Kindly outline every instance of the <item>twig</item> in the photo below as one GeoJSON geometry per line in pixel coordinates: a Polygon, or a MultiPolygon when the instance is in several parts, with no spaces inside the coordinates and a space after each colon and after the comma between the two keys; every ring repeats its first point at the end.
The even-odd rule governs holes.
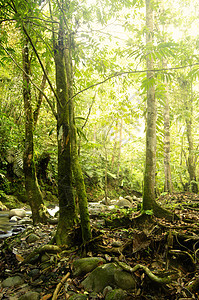
{"type": "Polygon", "coordinates": [[[57,285],[55,290],[53,294],[52,300],[56,300],[58,297],[58,295],[61,289],[66,281],[69,277],[70,276],[70,272],[69,272],[61,279],[60,283],[57,284],[59,285],[57,285]]]}

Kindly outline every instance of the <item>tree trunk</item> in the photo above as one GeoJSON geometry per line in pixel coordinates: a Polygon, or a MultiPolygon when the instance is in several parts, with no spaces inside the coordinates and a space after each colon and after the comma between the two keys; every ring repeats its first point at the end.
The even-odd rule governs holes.
{"type": "Polygon", "coordinates": [[[67,87],[65,67],[64,58],[64,35],[63,22],[60,17],[59,31],[57,43],[56,44],[54,40],[54,55],[56,74],[56,87],[58,99],[57,104],[57,128],[58,150],[58,192],[60,215],[56,233],[55,238],[57,245],[62,245],[64,244],[70,246],[72,242],[70,237],[69,232],[73,227],[76,223],[76,213],[75,204],[72,186],[72,173],[71,150],[71,139],[69,127],[69,111],[67,87]]]}
{"type": "MultiPolygon", "coordinates": [[[[156,157],[156,109],[155,90],[155,86],[153,82],[154,76],[154,71],[148,71],[147,76],[148,80],[152,82],[151,83],[147,91],[147,113],[146,146],[146,152],[145,171],[144,178],[143,201],[143,209],[144,211],[153,209],[153,203],[155,200],[155,190],[154,192],[155,184],[155,179],[156,157]]],[[[146,46],[153,45],[153,16],[152,5],[151,0],[146,0],[146,25],[147,29],[146,38],[146,46]]],[[[153,70],[154,66],[153,58],[148,56],[146,63],[148,70],[153,70]]]]}
{"type": "MultiPolygon", "coordinates": [[[[154,67],[154,63],[152,55],[147,57],[147,62],[146,60],[148,70],[147,75],[148,80],[151,81],[149,87],[147,91],[147,112],[146,145],[146,153],[145,168],[144,179],[143,196],[142,209],[143,213],[150,209],[156,217],[164,217],[168,219],[173,219],[173,214],[158,205],[155,200],[155,182],[156,160],[156,106],[155,91],[154,76],[154,72],[152,71],[154,67]]],[[[146,25],[147,29],[146,38],[146,46],[153,46],[153,14],[152,5],[153,5],[151,0],[146,0],[146,25]]]]}
{"type": "MultiPolygon", "coordinates": [[[[187,137],[189,148],[188,147],[189,154],[188,152],[187,166],[190,179],[190,183],[191,191],[194,193],[198,193],[198,188],[196,180],[196,168],[194,150],[193,140],[192,131],[192,122],[191,118],[192,110],[190,113],[190,117],[186,119],[186,123],[187,129],[186,134],[187,132],[187,137]]],[[[192,105],[192,104],[193,103],[189,104],[192,105]]],[[[190,105],[189,108],[190,110],[190,105]]]]}
{"type": "Polygon", "coordinates": [[[71,149],[72,167],[78,199],[79,208],[81,225],[82,238],[84,244],[90,240],[92,236],[91,233],[90,221],[88,209],[88,204],[86,190],[82,170],[79,161],[78,153],[77,136],[77,132],[74,115],[73,89],[73,76],[72,63],[71,46],[69,38],[65,53],[65,61],[67,80],[67,86],[69,98],[69,119],[71,138],[71,149]]]}
{"type": "Polygon", "coordinates": [[[165,180],[164,191],[167,192],[171,193],[173,190],[172,182],[171,177],[170,158],[170,111],[169,104],[168,91],[167,84],[165,81],[166,89],[165,101],[164,114],[164,164],[165,180]]]}
{"type": "Polygon", "coordinates": [[[24,101],[25,121],[25,143],[24,160],[23,158],[24,164],[25,185],[27,197],[32,211],[33,224],[41,223],[46,223],[47,219],[46,209],[43,203],[42,195],[37,182],[35,166],[34,159],[34,150],[33,131],[34,123],[32,110],[31,99],[30,78],[29,80],[30,70],[30,65],[29,54],[28,41],[26,40],[24,44],[23,53],[22,52],[23,60],[23,66],[25,73],[23,73],[23,97],[24,101]]]}

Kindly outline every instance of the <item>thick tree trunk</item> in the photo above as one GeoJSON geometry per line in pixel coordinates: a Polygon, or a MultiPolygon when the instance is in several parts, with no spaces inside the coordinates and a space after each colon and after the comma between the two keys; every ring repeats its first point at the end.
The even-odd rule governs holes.
{"type": "MultiPolygon", "coordinates": [[[[153,204],[155,201],[155,180],[156,158],[156,109],[155,90],[155,86],[153,82],[154,75],[154,71],[147,71],[147,77],[151,82],[147,92],[147,113],[146,146],[146,152],[145,171],[144,178],[143,201],[143,209],[144,211],[153,209],[153,204]]],[[[146,0],[146,25],[147,29],[146,38],[146,46],[153,45],[153,14],[151,0],[146,0]]],[[[148,56],[146,62],[148,70],[153,70],[154,66],[153,58],[148,56]]]]}
{"type": "Polygon", "coordinates": [[[32,109],[31,100],[30,80],[29,79],[30,71],[29,50],[27,40],[25,42],[23,52],[23,66],[25,73],[23,73],[23,93],[25,116],[25,142],[24,161],[24,165],[25,185],[27,197],[31,208],[32,212],[33,223],[36,224],[41,222],[44,223],[47,221],[46,209],[43,203],[42,195],[37,182],[35,166],[34,159],[34,153],[33,130],[34,125],[32,109]]]}
{"type": "Polygon", "coordinates": [[[82,238],[84,244],[90,240],[92,236],[91,233],[90,221],[88,209],[88,204],[86,190],[82,170],[79,161],[78,153],[77,136],[77,132],[74,115],[73,89],[73,74],[72,65],[71,46],[69,40],[67,48],[66,46],[65,57],[65,62],[67,78],[67,86],[69,98],[69,121],[71,137],[71,147],[72,169],[75,181],[75,185],[77,193],[78,199],[79,208],[81,225],[82,238]]]}
{"type": "Polygon", "coordinates": [[[56,243],[60,245],[64,244],[70,246],[72,241],[68,232],[72,229],[76,222],[76,213],[75,204],[72,186],[72,173],[71,150],[71,139],[69,127],[69,111],[68,98],[66,78],[64,58],[64,37],[63,22],[64,21],[60,20],[60,26],[59,30],[58,41],[54,50],[54,56],[56,72],[56,83],[57,95],[59,100],[57,103],[57,128],[58,150],[58,192],[60,213],[59,220],[55,237],[56,243]]]}

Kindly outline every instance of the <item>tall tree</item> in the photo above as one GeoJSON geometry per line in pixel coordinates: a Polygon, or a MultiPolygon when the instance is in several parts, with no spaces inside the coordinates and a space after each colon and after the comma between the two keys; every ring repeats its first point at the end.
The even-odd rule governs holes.
{"type": "Polygon", "coordinates": [[[24,167],[25,183],[27,198],[31,207],[33,220],[34,224],[41,222],[46,222],[47,218],[46,209],[43,202],[43,198],[37,181],[35,166],[34,157],[34,143],[33,136],[34,122],[32,109],[31,96],[30,70],[30,65],[31,67],[29,56],[29,44],[27,38],[25,38],[23,49],[23,71],[24,69],[23,76],[23,97],[24,101],[25,121],[25,146],[23,163],[24,167]]]}
{"type": "MultiPolygon", "coordinates": [[[[144,178],[143,199],[143,209],[144,211],[148,210],[152,210],[155,202],[155,180],[156,158],[156,103],[155,94],[154,71],[153,73],[154,64],[153,57],[148,55],[146,61],[147,68],[148,70],[147,74],[147,78],[149,82],[149,86],[147,92],[147,121],[146,128],[146,154],[145,169],[144,178]]],[[[153,43],[153,17],[152,0],[146,0],[146,46],[148,50],[152,49],[153,43]]]]}
{"type": "Polygon", "coordinates": [[[154,35],[153,26],[153,0],[146,0],[146,50],[148,51],[146,60],[147,70],[148,87],[147,92],[147,112],[146,135],[146,148],[145,169],[144,176],[143,199],[142,208],[145,213],[148,210],[150,210],[157,216],[162,217],[166,217],[171,218],[172,214],[159,206],[155,200],[155,183],[156,161],[156,118],[157,114],[156,109],[155,86],[154,66],[154,62],[152,53],[153,49],[153,33],[154,35]]]}

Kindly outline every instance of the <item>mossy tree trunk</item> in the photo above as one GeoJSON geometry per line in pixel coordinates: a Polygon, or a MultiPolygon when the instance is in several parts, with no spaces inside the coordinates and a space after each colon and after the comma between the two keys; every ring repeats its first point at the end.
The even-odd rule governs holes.
{"type": "MultiPolygon", "coordinates": [[[[143,195],[142,210],[144,214],[148,210],[152,211],[155,216],[160,217],[164,217],[170,219],[174,216],[171,213],[159,206],[155,200],[155,183],[156,161],[156,117],[157,113],[156,110],[155,87],[155,81],[153,69],[154,69],[154,63],[152,55],[148,55],[146,62],[148,71],[147,74],[148,81],[150,82],[147,92],[147,108],[146,141],[146,150],[145,167],[144,180],[143,195]]],[[[153,44],[153,10],[152,8],[153,4],[151,0],[146,0],[146,45],[148,49],[152,48],[153,44]]]]}
{"type": "Polygon", "coordinates": [[[91,235],[91,231],[89,214],[88,209],[88,203],[85,185],[82,170],[79,162],[78,151],[77,136],[77,132],[74,115],[73,87],[73,75],[72,60],[72,56],[71,49],[72,51],[71,41],[68,35],[66,51],[65,52],[65,62],[67,78],[67,86],[69,98],[69,118],[71,138],[71,149],[72,167],[75,183],[76,190],[78,198],[79,211],[80,213],[81,229],[83,242],[84,244],[90,240],[92,236],[91,235]]]}
{"type": "Polygon", "coordinates": [[[67,88],[66,69],[65,71],[64,43],[65,39],[64,34],[64,30],[63,21],[60,16],[59,31],[57,41],[54,40],[54,55],[56,74],[56,81],[57,99],[58,97],[57,106],[57,128],[58,150],[58,192],[60,213],[59,220],[55,237],[56,242],[59,246],[64,244],[70,246],[72,242],[69,233],[70,231],[76,223],[76,211],[72,183],[72,171],[71,148],[71,134],[69,126],[69,97],[67,88]]]}
{"type": "Polygon", "coordinates": [[[34,147],[33,134],[34,124],[32,108],[31,99],[31,86],[29,77],[30,75],[30,70],[29,49],[28,42],[29,41],[25,40],[22,54],[23,60],[23,68],[25,72],[23,74],[23,94],[25,117],[25,146],[23,163],[24,165],[25,185],[27,197],[31,208],[32,212],[33,223],[36,224],[41,222],[44,223],[47,221],[46,209],[44,205],[42,196],[37,180],[35,167],[34,156],[34,147]]]}

